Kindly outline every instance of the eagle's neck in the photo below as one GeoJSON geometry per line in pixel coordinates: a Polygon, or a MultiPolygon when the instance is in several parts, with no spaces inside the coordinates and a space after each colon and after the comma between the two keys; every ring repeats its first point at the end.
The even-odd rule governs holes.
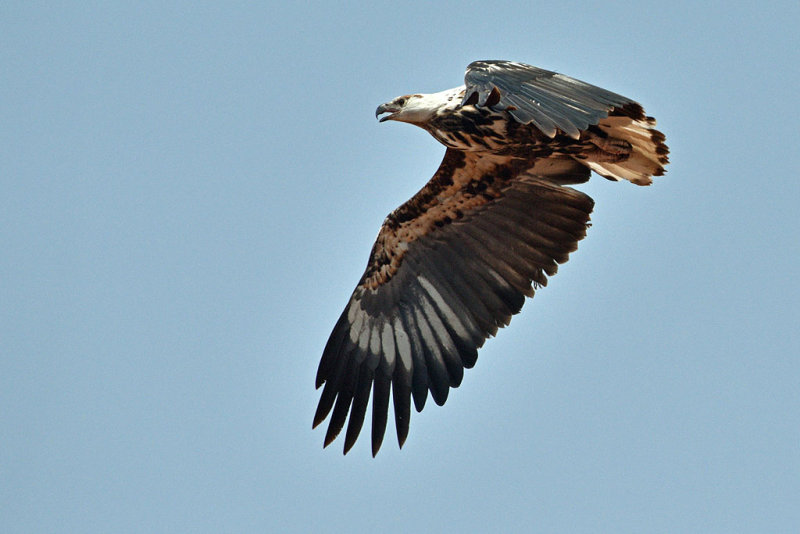
{"type": "Polygon", "coordinates": [[[429,104],[430,108],[434,110],[434,116],[451,113],[455,110],[460,107],[465,93],[465,87],[464,85],[436,93],[425,95],[425,99],[429,104]]]}
{"type": "Polygon", "coordinates": [[[440,105],[430,119],[420,126],[427,130],[432,136],[447,147],[467,151],[491,151],[501,149],[504,144],[502,140],[506,133],[508,118],[506,113],[495,111],[489,108],[479,107],[469,104],[462,106],[465,90],[464,86],[440,93],[441,97],[440,105]]]}

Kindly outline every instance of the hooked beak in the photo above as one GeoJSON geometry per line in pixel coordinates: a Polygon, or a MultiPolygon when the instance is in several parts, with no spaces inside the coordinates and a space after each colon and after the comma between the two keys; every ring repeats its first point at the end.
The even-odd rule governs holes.
{"type": "Polygon", "coordinates": [[[379,122],[383,122],[387,120],[391,120],[400,110],[400,108],[390,103],[384,103],[379,106],[376,110],[376,118],[379,118],[379,122]],[[384,113],[388,113],[390,114],[382,117],[379,116],[384,113]]]}

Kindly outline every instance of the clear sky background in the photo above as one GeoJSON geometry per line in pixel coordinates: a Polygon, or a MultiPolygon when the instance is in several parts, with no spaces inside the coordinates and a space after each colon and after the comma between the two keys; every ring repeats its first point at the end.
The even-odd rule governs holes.
{"type": "Polygon", "coordinates": [[[516,2],[487,2],[375,2],[363,5],[143,2],[3,3],[0,9],[0,529],[4,532],[617,532],[800,532],[800,249],[798,143],[800,73],[799,2],[516,2]],[[512,59],[563,72],[638,100],[658,119],[672,152],[668,173],[648,189],[596,178],[580,187],[596,200],[592,229],[576,254],[496,339],[491,339],[446,405],[412,413],[410,437],[399,451],[391,424],[379,457],[372,459],[366,434],[346,457],[340,439],[323,451],[324,429],[310,430],[317,399],[313,375],[328,335],[360,275],[383,217],[420,188],[435,170],[445,149],[419,128],[374,120],[375,106],[403,93],[437,91],[460,85],[466,65],[474,59],[512,59]]]}

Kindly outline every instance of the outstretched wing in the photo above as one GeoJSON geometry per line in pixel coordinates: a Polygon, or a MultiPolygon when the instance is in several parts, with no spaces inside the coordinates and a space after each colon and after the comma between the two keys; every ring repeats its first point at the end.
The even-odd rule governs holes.
{"type": "Polygon", "coordinates": [[[317,388],[325,384],[314,420],[315,428],[333,409],[325,440],[326,447],[340,433],[349,414],[344,453],[352,447],[364,423],[369,397],[372,392],[372,451],[374,456],[382,445],[391,391],[398,439],[401,448],[408,433],[412,395],[418,412],[423,409],[429,390],[436,404],[444,404],[450,388],[460,385],[464,369],[475,365],[478,348],[523,307],[524,296],[533,296],[534,287],[545,284],[584,237],[593,202],[586,194],[556,184],[583,182],[590,172],[571,162],[543,166],[539,174],[513,174],[510,159],[449,149],[436,174],[422,190],[387,217],[379,233],[366,270],[328,340],[317,373],[317,388]]]}
{"type": "Polygon", "coordinates": [[[612,109],[630,104],[638,105],[633,101],[620,95],[567,76],[521,63],[498,60],[474,61],[467,68],[465,79],[466,90],[463,102],[508,111],[514,119],[523,124],[532,123],[550,138],[559,130],[576,139],[580,137],[580,131],[606,117],[612,109]]]}

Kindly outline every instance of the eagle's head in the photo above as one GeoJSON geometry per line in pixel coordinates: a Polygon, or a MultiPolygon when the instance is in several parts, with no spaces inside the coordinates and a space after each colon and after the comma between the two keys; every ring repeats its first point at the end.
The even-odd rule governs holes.
{"type": "Polygon", "coordinates": [[[403,95],[379,106],[376,111],[376,117],[380,117],[380,122],[391,120],[406,122],[420,126],[425,124],[441,109],[459,102],[452,97],[452,91],[444,91],[439,93],[403,95]],[[380,116],[385,113],[389,115],[380,116]]]}

